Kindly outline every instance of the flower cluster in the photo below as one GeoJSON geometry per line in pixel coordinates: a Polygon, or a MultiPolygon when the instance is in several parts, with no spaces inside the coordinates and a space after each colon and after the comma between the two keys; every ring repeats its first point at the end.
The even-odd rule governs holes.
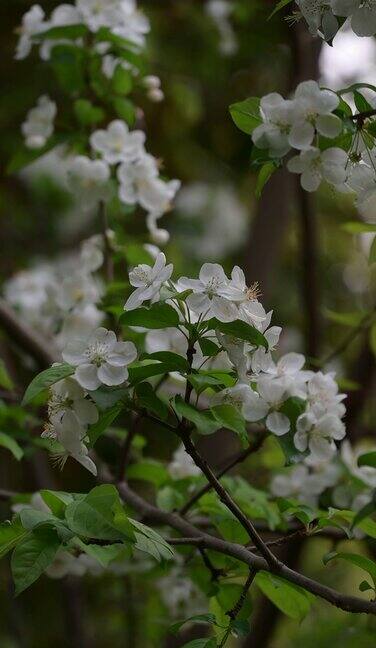
{"type": "MultiPolygon", "coordinates": [[[[16,57],[21,60],[30,53],[33,44],[40,45],[40,56],[45,60],[53,59],[55,47],[71,48],[87,62],[88,69],[83,79],[87,78],[90,86],[93,62],[100,65],[102,77],[96,78],[95,83],[104,89],[108,83],[106,79],[113,80],[114,93],[120,93],[118,99],[123,102],[122,93],[128,94],[135,83],[145,92],[150,100],[158,102],[164,98],[160,80],[156,75],[145,74],[138,60],[149,26],[148,20],[137,8],[135,0],[76,0],[75,5],[63,4],[57,7],[48,20],[39,5],[34,5],[23,17],[16,57]],[[116,76],[120,73],[120,90],[116,83],[116,76]]],[[[86,99],[73,101],[74,118],[89,128],[86,156],[80,143],[80,155],[73,154],[68,175],[68,185],[84,209],[93,209],[100,200],[107,201],[113,197],[109,181],[112,177],[119,182],[118,197],[127,206],[140,205],[147,213],[146,223],[153,241],[159,245],[167,242],[169,235],[167,231],[158,227],[157,220],[169,210],[180,184],[177,180],[167,181],[160,176],[160,162],[145,150],[145,134],[139,130],[130,131],[124,117],[124,110],[115,103],[115,110],[121,118],[112,120],[106,127],[98,128],[98,123],[104,122],[108,106],[100,88],[94,104],[86,99]]],[[[56,103],[46,96],[41,96],[36,107],[30,110],[22,127],[26,147],[34,149],[51,148],[56,142],[50,138],[54,132],[54,122],[58,109],[56,103]]],[[[127,98],[126,120],[133,126],[137,110],[127,98]]],[[[64,155],[71,154],[70,142],[61,150],[64,155]]],[[[62,125],[62,140],[69,139],[62,125]]],[[[64,92],[71,90],[64,86],[64,92]]]]}
{"type": "Polygon", "coordinates": [[[103,293],[103,285],[95,273],[103,265],[103,236],[95,235],[82,243],[80,253],[51,263],[44,263],[32,269],[19,272],[4,284],[4,297],[17,311],[25,322],[51,339],[59,348],[63,348],[72,337],[89,335],[103,320],[103,314],[97,307],[103,293]]]}
{"type": "Polygon", "coordinates": [[[339,106],[339,98],[335,92],[320,88],[316,81],[306,81],[299,84],[295,92],[294,98],[286,100],[277,93],[272,93],[262,98],[260,104],[260,111],[262,122],[252,133],[253,142],[257,147],[269,149],[270,155],[277,158],[285,156],[292,147],[301,152],[289,160],[288,167],[290,171],[301,174],[301,185],[308,191],[315,191],[324,178],[337,187],[341,187],[346,179],[347,154],[343,149],[336,147],[327,148],[323,153],[314,143],[316,133],[329,139],[337,137],[342,129],[341,119],[332,112],[339,106]]]}
{"type": "MultiPolygon", "coordinates": [[[[145,39],[145,35],[150,29],[149,21],[137,8],[135,0],[76,0],[74,4],[63,4],[56,7],[48,19],[40,5],[33,5],[23,17],[21,26],[19,30],[20,35],[16,55],[16,59],[25,59],[29,54],[33,45],[42,42],[38,37],[42,33],[54,28],[82,24],[91,32],[95,34],[102,28],[108,29],[114,34],[139,46],[143,46],[145,39]]],[[[56,44],[56,40],[52,41],[43,39],[40,50],[40,57],[45,60],[49,58],[51,47],[56,44]]]]}
{"type": "Polygon", "coordinates": [[[342,23],[341,19],[348,19],[355,34],[362,37],[373,36],[376,32],[376,6],[372,1],[350,0],[295,0],[302,15],[308,24],[310,32],[314,35],[318,34],[328,41],[334,37],[342,23]]]}

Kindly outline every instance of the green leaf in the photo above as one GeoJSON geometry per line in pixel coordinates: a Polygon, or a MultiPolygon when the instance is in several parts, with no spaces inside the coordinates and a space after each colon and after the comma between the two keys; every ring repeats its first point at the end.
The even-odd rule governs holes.
{"type": "Polygon", "coordinates": [[[364,580],[360,583],[359,588],[359,590],[362,592],[370,590],[374,590],[374,586],[373,588],[366,580],[364,580]]]}
{"type": "Polygon", "coordinates": [[[220,347],[211,340],[207,338],[203,337],[199,339],[199,345],[202,352],[204,356],[209,357],[213,357],[217,355],[220,351],[220,347]]]}
{"type": "Polygon", "coordinates": [[[376,563],[370,559],[366,557],[362,556],[358,554],[342,552],[332,552],[323,557],[323,561],[325,565],[330,561],[334,559],[342,559],[362,569],[367,572],[371,577],[373,581],[374,588],[376,588],[376,563]]]}
{"type": "Polygon", "coordinates": [[[29,385],[25,393],[22,401],[22,405],[25,405],[29,403],[39,394],[44,390],[60,380],[69,376],[75,372],[75,368],[68,364],[63,363],[51,367],[38,374],[29,385]]]}
{"type": "Polygon", "coordinates": [[[51,28],[33,35],[33,38],[37,40],[43,40],[47,39],[50,40],[71,39],[73,40],[86,36],[89,30],[84,24],[76,24],[74,25],[68,25],[51,27],[51,28]]]}
{"type": "Polygon", "coordinates": [[[251,97],[243,101],[232,104],[229,109],[232,118],[237,127],[244,132],[250,135],[256,127],[262,123],[262,120],[260,114],[260,99],[256,97],[251,97]]]}
{"type": "Polygon", "coordinates": [[[358,457],[358,466],[370,466],[376,468],[376,451],[372,451],[367,453],[363,454],[358,457]]]}
{"type": "Polygon", "coordinates": [[[278,609],[291,618],[301,621],[307,615],[310,609],[310,599],[305,591],[301,588],[288,582],[281,578],[264,571],[259,571],[255,578],[255,582],[265,596],[271,600],[278,609]]]}
{"type": "Polygon", "coordinates": [[[9,375],[4,363],[0,358],[0,387],[1,387],[7,390],[11,390],[14,389],[14,384],[12,380],[9,375]]]}
{"type": "Polygon", "coordinates": [[[200,614],[194,615],[186,619],[176,622],[169,627],[169,633],[176,635],[185,624],[190,622],[203,623],[207,623],[211,625],[216,625],[216,620],[215,615],[210,613],[200,614]]]}
{"type": "Polygon", "coordinates": [[[233,405],[224,403],[224,404],[217,405],[211,408],[211,411],[215,418],[221,425],[221,426],[234,432],[239,436],[243,445],[248,446],[249,442],[245,421],[239,410],[233,405]]]}
{"type": "Polygon", "coordinates": [[[169,327],[176,327],[179,323],[179,316],[176,310],[168,304],[162,303],[157,303],[148,308],[142,307],[129,311],[125,311],[120,318],[120,323],[129,326],[138,326],[149,329],[157,329],[169,327]]]}
{"type": "Polygon", "coordinates": [[[50,62],[59,83],[63,91],[69,94],[76,93],[84,93],[86,85],[85,74],[86,55],[84,49],[68,44],[54,46],[51,52],[50,62]]]}
{"type": "Polygon", "coordinates": [[[68,504],[72,502],[74,498],[72,494],[60,491],[53,491],[44,489],[40,491],[40,495],[45,503],[51,510],[54,516],[60,518],[64,518],[65,514],[65,510],[68,504]]]}
{"type": "Polygon", "coordinates": [[[85,553],[95,559],[102,567],[107,568],[112,561],[120,559],[130,558],[131,554],[131,550],[129,544],[128,546],[121,543],[116,543],[109,545],[102,546],[93,544],[87,544],[78,538],[75,538],[75,545],[85,553]]]}
{"type": "Polygon", "coordinates": [[[375,493],[374,491],[373,496],[371,501],[360,509],[356,514],[353,520],[351,527],[352,528],[359,525],[363,520],[371,515],[375,512],[376,508],[376,502],[375,493]]]}
{"type": "Polygon", "coordinates": [[[132,366],[132,365],[128,367],[129,375],[129,381],[132,386],[151,377],[159,375],[166,374],[172,371],[178,371],[177,367],[173,363],[159,362],[153,362],[146,364],[138,363],[132,366]]]}
{"type": "Polygon", "coordinates": [[[169,479],[169,473],[163,464],[153,459],[145,459],[141,461],[130,465],[127,469],[127,478],[129,479],[144,480],[153,483],[158,488],[169,479]]]}
{"type": "Polygon", "coordinates": [[[125,69],[119,64],[116,68],[114,75],[112,79],[112,84],[114,92],[118,94],[125,95],[129,93],[132,89],[133,85],[133,81],[131,73],[125,69]]]}
{"type": "Polygon", "coordinates": [[[103,109],[92,104],[89,100],[83,99],[79,99],[74,102],[74,106],[73,106],[75,114],[79,122],[85,126],[89,126],[95,124],[102,121],[105,117],[105,113],[103,109]]]}
{"type": "Polygon", "coordinates": [[[359,112],[363,112],[367,111],[372,110],[372,107],[363,95],[359,92],[355,90],[353,94],[354,98],[354,102],[356,107],[359,112]]]}
{"type": "Polygon", "coordinates": [[[197,410],[193,405],[186,403],[180,396],[176,396],[174,400],[174,409],[181,416],[194,424],[200,434],[207,435],[213,433],[221,427],[221,423],[216,420],[210,410],[197,410]]]}
{"type": "Polygon", "coordinates": [[[104,411],[114,407],[114,405],[119,404],[120,406],[120,401],[125,400],[128,392],[127,388],[113,388],[102,386],[95,391],[90,393],[91,398],[93,399],[98,408],[102,411],[104,411]]]}
{"type": "Polygon", "coordinates": [[[18,516],[11,522],[7,521],[0,523],[0,558],[2,558],[11,550],[22,540],[29,535],[29,530],[24,529],[18,516]]]}
{"type": "Polygon", "coordinates": [[[15,439],[8,435],[0,431],[0,446],[1,446],[9,450],[17,461],[21,460],[24,454],[22,449],[15,439]]]}
{"type": "Polygon", "coordinates": [[[16,547],[12,555],[11,564],[12,573],[15,584],[15,594],[18,595],[35,582],[41,575],[52,563],[61,544],[60,540],[55,530],[49,527],[45,527],[36,530],[23,539],[16,547]]]}
{"type": "Polygon", "coordinates": [[[182,648],[217,648],[217,643],[215,639],[213,638],[209,639],[207,638],[204,638],[200,639],[195,639],[191,641],[190,641],[182,646],[182,648]]]}
{"type": "Polygon", "coordinates": [[[354,327],[358,326],[367,313],[364,311],[358,311],[343,313],[338,313],[328,309],[325,309],[325,316],[330,320],[340,325],[354,327]]]}
{"type": "Polygon", "coordinates": [[[376,232],[376,225],[374,224],[367,223],[356,221],[350,221],[341,225],[341,229],[349,233],[354,234],[366,232],[376,232]]]}
{"type": "Polygon", "coordinates": [[[148,359],[157,360],[171,365],[172,368],[171,371],[178,371],[182,373],[188,372],[190,370],[190,366],[186,358],[176,353],[168,351],[160,351],[149,354],[144,354],[141,359],[148,359]]]}
{"type": "Polygon", "coordinates": [[[246,341],[257,347],[262,346],[268,351],[268,343],[264,335],[254,327],[241,320],[236,320],[232,322],[221,322],[213,317],[208,323],[211,329],[219,330],[221,332],[232,337],[246,341]]]}
{"type": "Polygon", "coordinates": [[[274,9],[270,14],[267,19],[268,20],[270,20],[276,13],[280,11],[286,6],[292,2],[294,0],[279,0],[276,5],[274,9]]]}
{"type": "Polygon", "coordinates": [[[159,562],[162,560],[169,560],[175,555],[170,545],[157,533],[154,530],[140,522],[133,519],[129,518],[129,522],[136,530],[134,534],[136,539],[135,548],[151,555],[159,562]]]}
{"type": "Polygon", "coordinates": [[[118,116],[122,119],[131,127],[133,126],[136,120],[136,110],[134,105],[129,99],[122,97],[115,97],[113,100],[113,105],[116,112],[118,116]]]}
{"type": "Polygon", "coordinates": [[[106,484],[94,488],[83,498],[74,501],[67,506],[65,513],[65,517],[69,527],[75,534],[90,538],[109,540],[120,540],[124,539],[124,534],[115,526],[114,519],[113,507],[120,503],[118,492],[114,485],[106,484]]]}
{"type": "Polygon", "coordinates": [[[136,385],[135,392],[137,399],[138,406],[145,409],[154,414],[162,420],[166,420],[169,414],[169,410],[166,404],[156,395],[155,391],[151,385],[147,382],[143,382],[136,385]]]}
{"type": "Polygon", "coordinates": [[[97,422],[89,427],[88,432],[89,439],[92,446],[96,443],[97,439],[109,428],[119,415],[124,407],[124,403],[118,402],[112,407],[104,411],[100,416],[97,422]]]}
{"type": "Polygon", "coordinates": [[[272,161],[264,163],[258,174],[256,183],[255,194],[257,198],[260,198],[262,192],[265,185],[276,170],[277,170],[278,166],[272,161]]]}

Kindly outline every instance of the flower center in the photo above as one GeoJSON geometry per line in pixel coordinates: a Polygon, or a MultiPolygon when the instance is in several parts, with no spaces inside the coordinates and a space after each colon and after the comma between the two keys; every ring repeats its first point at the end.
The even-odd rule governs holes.
{"type": "Polygon", "coordinates": [[[89,359],[90,363],[91,363],[99,367],[105,362],[106,362],[106,358],[109,352],[109,348],[106,343],[98,342],[93,342],[88,348],[85,352],[85,356],[89,359]]]}
{"type": "Polygon", "coordinates": [[[256,301],[262,294],[259,287],[259,282],[254,282],[250,287],[246,287],[244,291],[245,293],[246,299],[250,301],[256,301]]]}
{"type": "Polygon", "coordinates": [[[212,297],[217,294],[218,290],[218,289],[222,284],[223,282],[217,277],[212,277],[207,283],[206,287],[205,292],[209,297],[212,297]]]}

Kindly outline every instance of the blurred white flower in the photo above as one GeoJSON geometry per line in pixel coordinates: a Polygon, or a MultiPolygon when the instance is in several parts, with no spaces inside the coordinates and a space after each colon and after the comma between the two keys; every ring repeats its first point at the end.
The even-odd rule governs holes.
{"type": "Polygon", "coordinates": [[[29,111],[26,118],[21,127],[22,132],[25,138],[25,144],[28,148],[35,149],[42,148],[54,132],[54,121],[57,110],[56,104],[46,95],[40,96],[36,106],[29,111]]]}

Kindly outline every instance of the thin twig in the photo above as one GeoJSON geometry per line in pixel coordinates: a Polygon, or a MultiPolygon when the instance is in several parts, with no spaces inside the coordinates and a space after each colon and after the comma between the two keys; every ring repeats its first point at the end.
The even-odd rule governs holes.
{"type": "Polygon", "coordinates": [[[356,338],[360,334],[368,329],[373,323],[376,318],[376,308],[371,313],[367,313],[361,320],[357,326],[352,328],[350,332],[346,335],[336,348],[326,356],[319,362],[319,366],[323,366],[330,362],[345,351],[356,338]]]}
{"type": "Polygon", "coordinates": [[[53,362],[58,362],[61,358],[57,349],[43,337],[26,325],[16,314],[7,303],[4,299],[0,298],[0,326],[9,336],[11,340],[19,345],[21,349],[35,359],[39,366],[43,368],[49,367],[53,362]]]}
{"type": "Polygon", "coordinates": [[[118,472],[118,480],[121,481],[124,477],[125,471],[129,461],[132,444],[134,438],[137,432],[138,426],[142,418],[141,414],[135,416],[127,435],[124,443],[121,449],[118,472]]]}
{"type": "MultiPolygon", "coordinates": [[[[261,446],[265,438],[265,435],[260,435],[255,441],[255,443],[250,445],[249,447],[235,455],[233,458],[228,461],[222,469],[217,472],[216,478],[219,479],[237,465],[245,461],[249,456],[257,451],[261,446]]],[[[180,510],[179,513],[184,516],[194,504],[196,504],[199,499],[213,488],[212,483],[208,483],[192,495],[192,496],[183,506],[180,510]]]]}

